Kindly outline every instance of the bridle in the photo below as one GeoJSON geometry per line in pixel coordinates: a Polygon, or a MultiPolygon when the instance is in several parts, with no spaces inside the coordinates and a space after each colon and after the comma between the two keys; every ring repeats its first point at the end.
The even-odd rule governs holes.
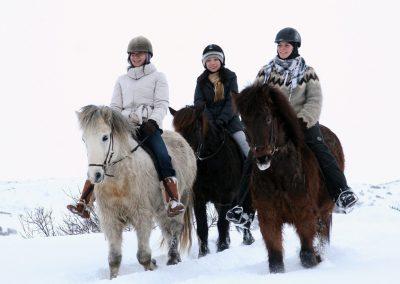
{"type": "Polygon", "coordinates": [[[128,154],[121,158],[115,161],[111,161],[112,158],[114,154],[114,145],[113,130],[111,130],[110,137],[110,141],[107,153],[105,158],[102,164],[91,164],[87,165],[90,167],[94,167],[94,166],[103,168],[104,174],[104,175],[109,177],[113,177],[115,176],[107,173],[107,169],[114,166],[116,164],[120,162],[131,155],[133,153],[140,147],[141,147],[148,138],[150,136],[146,136],[143,140],[138,142],[138,145],[133,148],[128,154]]]}
{"type": "Polygon", "coordinates": [[[197,147],[195,154],[197,160],[202,161],[209,159],[217,155],[223,147],[225,144],[226,138],[226,134],[224,130],[223,132],[223,138],[221,143],[217,149],[216,151],[209,155],[205,156],[202,157],[201,154],[202,150],[204,150],[204,141],[203,137],[201,133],[201,129],[199,120],[197,118],[196,123],[196,130],[197,136],[200,142],[197,147]]]}
{"type": "MultiPolygon", "coordinates": [[[[270,121],[271,126],[269,130],[269,145],[272,146],[272,151],[269,153],[268,154],[272,157],[279,149],[280,148],[276,146],[277,141],[276,130],[276,122],[274,119],[271,123],[270,121]]],[[[259,146],[255,144],[251,143],[251,147],[253,151],[257,151],[257,149],[261,147],[266,147],[263,145],[264,146],[259,146]]],[[[267,124],[269,124],[268,121],[267,124]]]]}

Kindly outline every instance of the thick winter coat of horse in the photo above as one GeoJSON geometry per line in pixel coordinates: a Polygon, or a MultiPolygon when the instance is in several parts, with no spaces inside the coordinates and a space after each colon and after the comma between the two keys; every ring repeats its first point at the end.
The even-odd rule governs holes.
{"type": "Polygon", "coordinates": [[[121,263],[122,254],[121,250],[122,236],[123,229],[130,224],[134,227],[138,240],[137,260],[148,270],[152,270],[156,268],[155,260],[151,258],[151,250],[149,244],[149,239],[155,220],[160,227],[164,238],[169,248],[167,265],[176,264],[181,261],[178,249],[180,244],[182,250],[191,246],[191,193],[196,173],[196,161],[193,151],[184,138],[177,133],[165,130],[163,136],[176,171],[181,199],[186,208],[185,214],[181,214],[173,218],[167,217],[165,206],[162,196],[163,185],[159,180],[154,164],[148,153],[138,146],[138,142],[135,137],[135,129],[121,113],[105,106],[101,107],[90,105],[83,108],[78,114],[80,124],[83,131],[83,139],[86,145],[89,165],[88,176],[91,182],[95,183],[95,195],[97,204],[99,208],[101,225],[109,244],[109,258],[110,278],[116,277],[121,263]]]}
{"type": "MultiPolygon", "coordinates": [[[[329,195],[317,160],[312,152],[305,143],[302,130],[295,113],[286,97],[277,89],[272,88],[266,85],[255,84],[246,88],[239,94],[234,94],[234,102],[241,116],[246,128],[251,149],[255,158],[252,176],[251,189],[254,206],[257,210],[261,232],[267,247],[269,260],[269,267],[271,272],[284,272],[282,237],[282,227],[285,222],[294,225],[300,238],[301,245],[300,256],[301,262],[304,267],[312,267],[318,264],[322,259],[323,248],[329,241],[331,223],[334,204],[329,195]],[[314,247],[314,241],[319,241],[318,246],[314,247]]],[[[335,134],[325,127],[321,126],[325,141],[335,156],[342,170],[344,169],[344,157],[341,145],[335,134]]]]}
{"type": "MultiPolygon", "coordinates": [[[[239,192],[239,185],[242,174],[243,160],[243,156],[238,146],[226,130],[216,129],[208,120],[208,116],[204,113],[202,108],[196,108],[192,106],[188,106],[178,111],[169,108],[174,117],[173,123],[175,130],[182,134],[191,146],[196,152],[198,169],[196,181],[193,189],[194,197],[194,209],[196,221],[196,226],[199,243],[199,257],[203,256],[209,253],[208,242],[208,229],[206,209],[206,204],[209,202],[213,203],[218,213],[218,220],[217,225],[219,236],[217,243],[217,251],[221,251],[227,249],[230,243],[229,230],[229,223],[225,218],[227,211],[231,208],[233,203],[236,199],[239,192]]],[[[243,243],[249,245],[255,241],[249,229],[244,229],[243,234],[243,243]]]]}

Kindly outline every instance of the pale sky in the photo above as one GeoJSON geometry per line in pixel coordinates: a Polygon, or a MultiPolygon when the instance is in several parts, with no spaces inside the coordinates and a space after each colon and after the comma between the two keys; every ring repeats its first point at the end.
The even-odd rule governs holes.
{"type": "MultiPolygon", "coordinates": [[[[87,169],[86,154],[75,114],[82,106],[89,104],[108,105],[117,76],[126,73],[126,48],[130,39],[138,35],[146,36],[152,41],[154,52],[153,62],[159,70],[166,74],[170,88],[170,105],[176,108],[192,103],[196,78],[202,72],[201,55],[203,48],[210,43],[216,43],[224,49],[226,57],[226,67],[237,73],[240,90],[252,81],[260,68],[276,55],[274,37],[281,28],[290,26],[299,30],[303,41],[299,52],[320,77],[324,99],[321,122],[333,129],[342,141],[346,158],[346,174],[350,182],[388,182],[400,178],[399,166],[400,152],[398,80],[400,62],[398,52],[400,42],[398,29],[400,25],[398,1],[357,1],[353,0],[335,1],[208,1],[105,1],[1,0],[0,5],[0,89],[2,108],[0,115],[0,158],[1,164],[0,181],[57,177],[85,177],[87,169]]],[[[164,129],[171,129],[171,115],[164,120],[164,129]]]]}

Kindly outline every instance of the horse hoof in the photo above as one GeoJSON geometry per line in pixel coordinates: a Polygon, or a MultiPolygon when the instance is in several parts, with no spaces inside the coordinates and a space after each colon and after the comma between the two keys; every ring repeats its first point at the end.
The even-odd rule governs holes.
{"type": "Polygon", "coordinates": [[[229,244],[226,242],[220,242],[222,243],[218,243],[217,248],[217,252],[220,252],[225,250],[229,248],[229,244]]]}
{"type": "Polygon", "coordinates": [[[147,263],[148,264],[143,265],[145,269],[145,271],[152,271],[156,269],[157,268],[156,261],[155,259],[150,259],[152,260],[147,263]]]}
{"type": "Polygon", "coordinates": [[[172,254],[172,256],[171,254],[167,263],[167,265],[175,265],[179,263],[180,261],[181,263],[181,259],[179,254],[172,254]]]}
{"type": "Polygon", "coordinates": [[[269,267],[270,273],[283,273],[285,272],[284,265],[283,263],[275,263],[277,264],[273,264],[271,265],[270,263],[269,267]]]}
{"type": "Polygon", "coordinates": [[[203,257],[210,253],[208,246],[209,245],[200,245],[199,251],[198,258],[203,257]]]}
{"type": "Polygon", "coordinates": [[[243,238],[243,244],[246,245],[252,245],[250,244],[254,243],[255,240],[250,231],[246,232],[245,230],[243,238]]]}
{"type": "Polygon", "coordinates": [[[110,274],[110,280],[111,280],[117,277],[117,274],[110,274]]]}
{"type": "Polygon", "coordinates": [[[167,265],[175,265],[179,263],[179,260],[175,258],[172,258],[168,260],[167,265]]]}
{"type": "Polygon", "coordinates": [[[314,267],[315,266],[319,263],[317,258],[313,252],[311,251],[301,251],[300,254],[301,264],[302,262],[303,267],[308,268],[314,267]]]}

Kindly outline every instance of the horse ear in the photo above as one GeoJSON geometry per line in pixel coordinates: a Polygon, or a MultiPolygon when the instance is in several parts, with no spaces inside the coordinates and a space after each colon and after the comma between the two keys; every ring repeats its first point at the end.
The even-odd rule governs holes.
{"type": "Polygon", "coordinates": [[[171,107],[169,107],[169,110],[172,116],[176,116],[175,115],[177,111],[171,107]]]}

